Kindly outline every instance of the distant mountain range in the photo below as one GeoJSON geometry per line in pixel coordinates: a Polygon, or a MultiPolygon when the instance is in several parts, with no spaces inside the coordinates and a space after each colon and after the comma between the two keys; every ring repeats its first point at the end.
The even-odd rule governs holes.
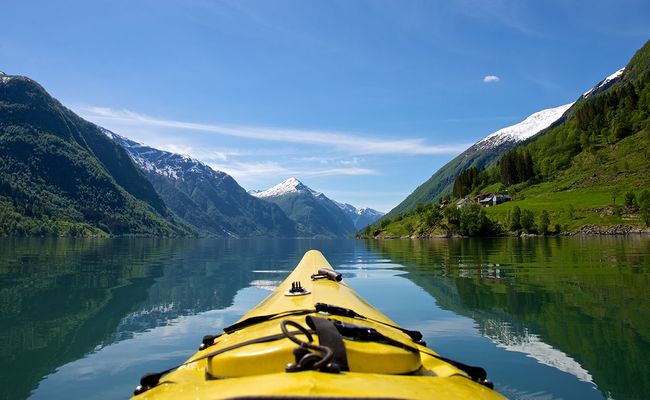
{"type": "Polygon", "coordinates": [[[368,225],[373,223],[384,215],[384,213],[367,207],[358,208],[350,204],[346,203],[341,203],[334,201],[348,216],[352,221],[354,225],[356,230],[358,231],[364,228],[368,225]]]}
{"type": "Polygon", "coordinates": [[[252,195],[264,200],[278,205],[291,219],[297,223],[300,231],[310,236],[323,237],[344,237],[349,236],[381,217],[382,213],[368,208],[358,209],[351,205],[337,202],[330,199],[322,193],[313,190],[295,178],[290,178],[271,188],[264,191],[250,191],[252,195]]]}
{"type": "Polygon", "coordinates": [[[144,172],[151,183],[167,205],[176,215],[205,235],[239,237],[265,236],[282,237],[294,237],[298,234],[295,223],[289,219],[279,207],[251,196],[230,176],[223,172],[214,170],[207,165],[190,157],[152,148],[106,130],[101,130],[124,148],[135,162],[144,172]]]}
{"type": "Polygon", "coordinates": [[[336,202],[302,185],[297,196],[277,196],[251,195],[230,176],[190,157],[156,149],[131,140],[82,119],[53,98],[36,82],[27,78],[0,73],[0,235],[49,236],[104,236],[109,235],[267,237],[347,237],[382,214],[336,202]]]}
{"type": "MultiPolygon", "coordinates": [[[[495,162],[508,151],[563,123],[575,102],[539,111],[532,114],[519,123],[501,129],[494,132],[477,142],[438,170],[403,201],[386,214],[386,218],[391,218],[402,212],[410,211],[418,204],[435,201],[451,192],[454,181],[461,172],[472,167],[481,169],[495,162]]],[[[624,67],[603,80],[582,95],[580,99],[596,95],[606,90],[619,81],[623,72],[624,67]]]]}

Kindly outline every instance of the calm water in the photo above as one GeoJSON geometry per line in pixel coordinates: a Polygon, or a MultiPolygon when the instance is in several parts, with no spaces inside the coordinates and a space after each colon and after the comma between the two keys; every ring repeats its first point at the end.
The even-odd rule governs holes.
{"type": "Polygon", "coordinates": [[[650,398],[650,237],[618,238],[581,238],[400,241],[164,240],[138,239],[74,240],[0,239],[0,399],[56,399],[71,398],[108,399],[128,397],[143,372],[161,370],[182,361],[195,352],[201,337],[233,322],[264,297],[286,276],[307,249],[319,248],[352,287],[383,312],[406,327],[421,330],[430,346],[445,356],[485,367],[499,391],[514,399],[627,399],[650,398]]]}

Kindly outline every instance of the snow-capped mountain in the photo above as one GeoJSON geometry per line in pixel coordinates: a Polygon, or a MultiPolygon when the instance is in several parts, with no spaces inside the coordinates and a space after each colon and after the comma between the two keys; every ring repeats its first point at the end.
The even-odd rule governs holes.
{"type": "Polygon", "coordinates": [[[621,79],[626,68],[623,67],[607,77],[602,81],[582,95],[582,98],[586,98],[592,96],[601,92],[605,90],[610,87],[621,79]]]}
{"type": "Polygon", "coordinates": [[[497,147],[507,142],[515,143],[523,141],[535,135],[560,119],[562,116],[574,103],[570,103],[557,107],[543,110],[532,114],[519,123],[503,128],[492,133],[472,146],[477,150],[489,149],[497,147]]]}
{"type": "Polygon", "coordinates": [[[140,167],[168,207],[179,217],[206,235],[243,237],[260,236],[295,237],[297,233],[295,223],[289,219],[279,207],[249,195],[232,177],[223,172],[214,170],[207,165],[191,157],[157,149],[134,141],[105,129],[101,128],[105,134],[123,147],[135,163],[140,167]]]}
{"type": "Polygon", "coordinates": [[[261,198],[286,195],[287,194],[297,193],[310,194],[316,197],[322,196],[322,193],[314,191],[295,178],[293,177],[284,181],[279,184],[268,189],[263,191],[249,191],[253,196],[261,198]]]}
{"type": "Polygon", "coordinates": [[[384,215],[384,213],[367,207],[358,208],[350,204],[346,203],[342,203],[334,201],[348,216],[352,220],[357,231],[360,230],[373,223],[384,215]]]}
{"type": "Polygon", "coordinates": [[[147,172],[165,176],[172,179],[184,179],[196,174],[203,174],[207,177],[217,179],[224,179],[230,176],[225,173],[220,171],[216,171],[207,165],[186,155],[179,154],[161,150],[139,143],[101,127],[100,128],[104,133],[126,149],[133,161],[145,171],[147,172]]]}
{"type": "Polygon", "coordinates": [[[356,232],[354,221],[338,203],[330,199],[322,193],[313,190],[295,178],[290,178],[264,191],[250,191],[249,193],[258,198],[277,204],[291,219],[297,223],[300,231],[306,236],[343,237],[349,236],[356,232]]]}
{"type": "MultiPolygon", "coordinates": [[[[539,134],[547,129],[563,122],[574,103],[564,105],[539,111],[532,114],[519,123],[497,130],[474,144],[458,156],[438,170],[403,201],[386,215],[391,218],[401,212],[410,210],[418,204],[433,201],[451,192],[454,180],[461,172],[471,167],[482,168],[495,161],[508,151],[539,134]]],[[[604,79],[582,95],[579,100],[598,94],[620,81],[625,73],[624,67],[604,79]]]]}
{"type": "Polygon", "coordinates": [[[12,79],[12,76],[10,76],[5,73],[1,71],[0,72],[0,83],[5,83],[12,79]]]}

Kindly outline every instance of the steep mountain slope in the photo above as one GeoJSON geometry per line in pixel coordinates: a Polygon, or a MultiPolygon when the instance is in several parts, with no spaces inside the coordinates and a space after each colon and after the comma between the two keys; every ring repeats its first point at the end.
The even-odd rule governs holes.
{"type": "Polygon", "coordinates": [[[573,103],[536,112],[517,124],[496,131],[473,145],[433,174],[426,182],[421,185],[403,201],[385,216],[390,219],[399,213],[413,209],[417,204],[434,201],[443,196],[450,193],[455,179],[461,172],[471,167],[482,168],[497,160],[502,155],[519,144],[555,124],[561,122],[563,116],[573,103]]]}
{"type": "Polygon", "coordinates": [[[356,230],[352,221],[344,211],[334,202],[321,193],[314,191],[295,178],[291,178],[265,191],[251,192],[253,196],[278,205],[289,217],[298,224],[299,233],[304,236],[325,237],[346,237],[354,234],[356,230]]]}
{"type": "Polygon", "coordinates": [[[477,221],[481,221],[481,225],[503,231],[547,234],[569,232],[616,234],[647,231],[650,226],[650,40],[635,55],[626,67],[609,76],[583,95],[564,115],[561,122],[520,144],[483,171],[478,171],[477,184],[470,187],[469,199],[480,193],[497,192],[508,193],[513,200],[484,209],[476,204],[456,209],[454,203],[440,213],[432,203],[416,207],[415,211],[384,219],[365,231],[364,236],[427,235],[452,231],[470,235],[484,234],[475,230],[463,229],[463,223],[470,228],[477,221]]]}
{"type": "Polygon", "coordinates": [[[156,149],[136,142],[106,130],[102,131],[121,145],[128,153],[136,164],[140,166],[149,180],[170,209],[179,217],[206,235],[245,237],[259,236],[292,237],[296,236],[296,226],[278,206],[261,200],[248,194],[232,177],[223,172],[215,171],[205,164],[186,156],[156,149]]]}
{"type": "Polygon", "coordinates": [[[79,235],[134,234],[172,236],[189,234],[189,230],[175,221],[173,215],[151,185],[122,148],[104,135],[97,126],[82,119],[55,100],[37,83],[27,78],[1,74],[0,82],[0,235],[79,235]]]}
{"type": "Polygon", "coordinates": [[[373,223],[383,216],[385,213],[366,207],[358,208],[350,204],[346,203],[342,203],[334,201],[346,214],[352,221],[354,225],[356,230],[358,231],[373,223]]]}
{"type": "Polygon", "coordinates": [[[647,193],[650,188],[650,40],[634,56],[625,68],[617,73],[615,79],[607,79],[596,87],[601,90],[592,91],[578,101],[565,122],[525,145],[517,152],[528,152],[534,161],[535,177],[509,189],[515,196],[515,201],[489,210],[488,214],[496,220],[505,221],[509,210],[515,206],[538,213],[545,209],[550,215],[551,224],[560,224],[564,230],[597,229],[584,227],[590,225],[600,227],[612,226],[641,228],[650,225],[650,200],[647,193]]]}

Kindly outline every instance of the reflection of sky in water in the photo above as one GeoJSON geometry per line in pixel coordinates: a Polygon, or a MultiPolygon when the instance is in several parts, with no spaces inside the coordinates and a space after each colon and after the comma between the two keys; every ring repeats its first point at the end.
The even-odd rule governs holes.
{"type": "Polygon", "coordinates": [[[399,324],[407,328],[420,330],[423,334],[428,346],[444,356],[470,364],[483,366],[488,372],[489,378],[495,381],[497,389],[508,397],[514,399],[553,399],[557,398],[574,399],[601,399],[602,395],[591,381],[591,376],[574,360],[530,334],[522,336],[516,331],[509,331],[509,342],[514,346],[507,348],[500,342],[482,334],[482,330],[475,320],[441,308],[436,304],[436,300],[425,291],[408,280],[399,278],[403,271],[374,269],[356,273],[347,281],[364,298],[399,324]],[[516,385],[500,386],[499,381],[508,382],[520,382],[521,386],[516,385]],[[514,347],[515,343],[519,343],[520,347],[514,347]],[[583,381],[576,381],[575,376],[583,381]]]}
{"type": "Polygon", "coordinates": [[[144,372],[158,371],[183,362],[196,351],[203,335],[220,332],[223,327],[234,322],[247,311],[268,295],[268,291],[257,288],[246,288],[239,291],[232,306],[222,310],[215,310],[189,316],[183,316],[171,321],[166,325],[157,327],[141,333],[136,333],[133,337],[107,346],[80,359],[62,366],[43,380],[31,396],[35,399],[67,399],[72,397],[91,399],[112,399],[129,397],[144,372]],[[74,387],[74,393],[69,391],[74,387]]]}

